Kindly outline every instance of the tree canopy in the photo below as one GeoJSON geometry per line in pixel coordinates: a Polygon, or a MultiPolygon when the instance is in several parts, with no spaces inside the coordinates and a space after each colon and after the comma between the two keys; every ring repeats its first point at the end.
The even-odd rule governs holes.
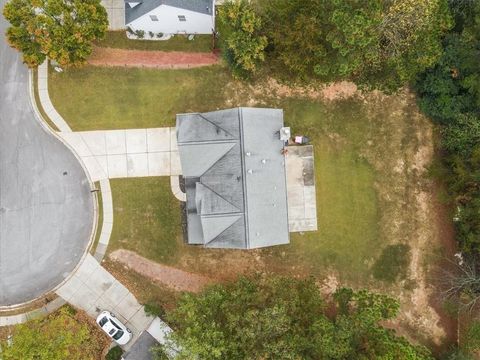
{"type": "Polygon", "coordinates": [[[104,343],[101,341],[104,336],[99,329],[92,330],[87,323],[81,321],[71,308],[65,307],[55,313],[43,319],[30,321],[26,323],[18,325],[14,328],[11,340],[11,345],[7,340],[0,341],[0,352],[2,360],[63,360],[67,359],[72,360],[96,360],[103,349],[104,343]]]}
{"type": "Polygon", "coordinates": [[[456,15],[457,25],[443,40],[443,53],[436,65],[428,69],[418,77],[415,87],[419,96],[419,104],[422,110],[433,119],[442,125],[441,136],[444,169],[442,175],[456,210],[455,219],[457,239],[461,250],[470,256],[478,258],[480,249],[480,92],[480,15],[480,2],[452,2],[452,12],[456,15]]]}
{"type": "Polygon", "coordinates": [[[3,12],[4,16],[12,24],[7,30],[7,38],[10,45],[23,53],[23,60],[30,67],[35,67],[42,63],[47,57],[56,61],[63,66],[77,66],[83,64],[91,53],[93,40],[103,37],[108,26],[107,14],[105,8],[100,4],[100,0],[11,0],[5,4],[3,12]]]}
{"type": "Polygon", "coordinates": [[[199,295],[191,294],[184,295],[177,307],[167,318],[176,326],[173,338],[182,349],[179,359],[189,359],[197,357],[205,360],[224,359],[239,360],[296,359],[432,359],[431,354],[425,348],[412,345],[404,338],[396,336],[393,330],[385,329],[380,322],[396,317],[399,307],[398,302],[388,296],[362,291],[355,292],[349,289],[341,289],[336,292],[330,302],[324,299],[313,279],[302,280],[280,277],[266,278],[258,277],[242,278],[232,284],[211,286],[199,295]]]}
{"type": "Polygon", "coordinates": [[[259,30],[262,25],[261,19],[257,16],[252,7],[246,0],[240,0],[236,1],[228,1],[219,8],[219,15],[220,31],[224,52],[224,57],[231,68],[234,76],[246,78],[256,72],[258,65],[265,60],[264,50],[267,44],[267,40],[265,36],[259,34],[259,30]]]}
{"type": "Polygon", "coordinates": [[[262,29],[269,41],[267,56],[269,60],[286,69],[295,76],[304,79],[315,77],[325,81],[348,79],[370,87],[394,90],[412,81],[418,73],[433,65],[442,54],[442,36],[454,25],[446,0],[395,0],[391,1],[379,0],[347,0],[343,1],[331,0],[257,0],[257,9],[263,21],[262,29]]]}

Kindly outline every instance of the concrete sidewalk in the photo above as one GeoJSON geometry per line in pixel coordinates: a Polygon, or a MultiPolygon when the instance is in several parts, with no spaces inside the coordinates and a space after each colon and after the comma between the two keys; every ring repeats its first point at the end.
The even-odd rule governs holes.
{"type": "Polygon", "coordinates": [[[181,175],[181,169],[175,132],[175,128],[152,128],[148,129],[137,129],[77,132],[63,132],[59,133],[63,140],[73,148],[82,160],[88,170],[93,181],[109,178],[115,178],[181,175]]]}
{"type": "Polygon", "coordinates": [[[96,318],[101,311],[106,310],[110,311],[129,328],[132,330],[133,338],[125,348],[128,349],[136,340],[141,333],[149,328],[155,318],[146,314],[143,307],[124,285],[117,280],[106,270],[89,254],[72,277],[55,292],[66,301],[74,306],[87,312],[89,316],[96,318]]]}

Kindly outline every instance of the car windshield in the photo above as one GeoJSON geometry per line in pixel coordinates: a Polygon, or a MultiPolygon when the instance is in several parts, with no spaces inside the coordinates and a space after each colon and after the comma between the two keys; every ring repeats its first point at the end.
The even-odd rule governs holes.
{"type": "Polygon", "coordinates": [[[117,333],[112,336],[114,340],[118,340],[123,336],[124,332],[125,331],[119,330],[116,332],[117,333]]]}
{"type": "Polygon", "coordinates": [[[99,322],[99,324],[102,328],[108,320],[107,317],[103,317],[99,322]]]}

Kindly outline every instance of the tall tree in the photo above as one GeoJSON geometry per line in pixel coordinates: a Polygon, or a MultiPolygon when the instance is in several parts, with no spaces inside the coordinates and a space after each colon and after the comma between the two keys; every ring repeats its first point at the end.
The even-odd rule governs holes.
{"type": "Polygon", "coordinates": [[[313,279],[301,280],[280,277],[268,278],[254,277],[241,279],[228,285],[217,285],[209,288],[199,295],[188,294],[183,297],[174,311],[169,316],[176,329],[172,339],[183,349],[178,359],[189,359],[196,358],[208,360],[223,359],[235,360],[304,359],[346,359],[350,358],[363,359],[433,359],[425,348],[410,345],[404,338],[397,337],[393,331],[380,326],[381,321],[394,318],[398,311],[399,305],[393,298],[364,291],[355,292],[349,289],[342,289],[336,292],[331,307],[323,298],[313,279]]]}
{"type": "Polygon", "coordinates": [[[10,45],[23,53],[23,60],[30,67],[35,67],[42,63],[47,57],[56,61],[64,67],[82,65],[92,52],[92,42],[96,39],[102,38],[107,30],[108,24],[106,9],[100,4],[100,0],[10,0],[5,6],[3,12],[4,16],[11,24],[7,31],[7,38],[10,45]]]}

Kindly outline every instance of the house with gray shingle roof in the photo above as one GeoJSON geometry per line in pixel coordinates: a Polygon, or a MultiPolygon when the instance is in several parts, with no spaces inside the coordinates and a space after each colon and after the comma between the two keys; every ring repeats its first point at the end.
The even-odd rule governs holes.
{"type": "Polygon", "coordinates": [[[213,248],[228,248],[249,249],[289,243],[289,230],[287,204],[287,192],[284,141],[280,139],[280,131],[283,126],[283,111],[279,109],[249,108],[236,108],[205,113],[177,114],[176,125],[178,148],[183,175],[185,179],[188,243],[213,248]]]}
{"type": "Polygon", "coordinates": [[[172,34],[210,34],[214,31],[215,25],[215,0],[125,0],[125,26],[134,31],[142,30],[146,33],[152,32],[156,35],[161,33],[165,35],[172,34]]]}

